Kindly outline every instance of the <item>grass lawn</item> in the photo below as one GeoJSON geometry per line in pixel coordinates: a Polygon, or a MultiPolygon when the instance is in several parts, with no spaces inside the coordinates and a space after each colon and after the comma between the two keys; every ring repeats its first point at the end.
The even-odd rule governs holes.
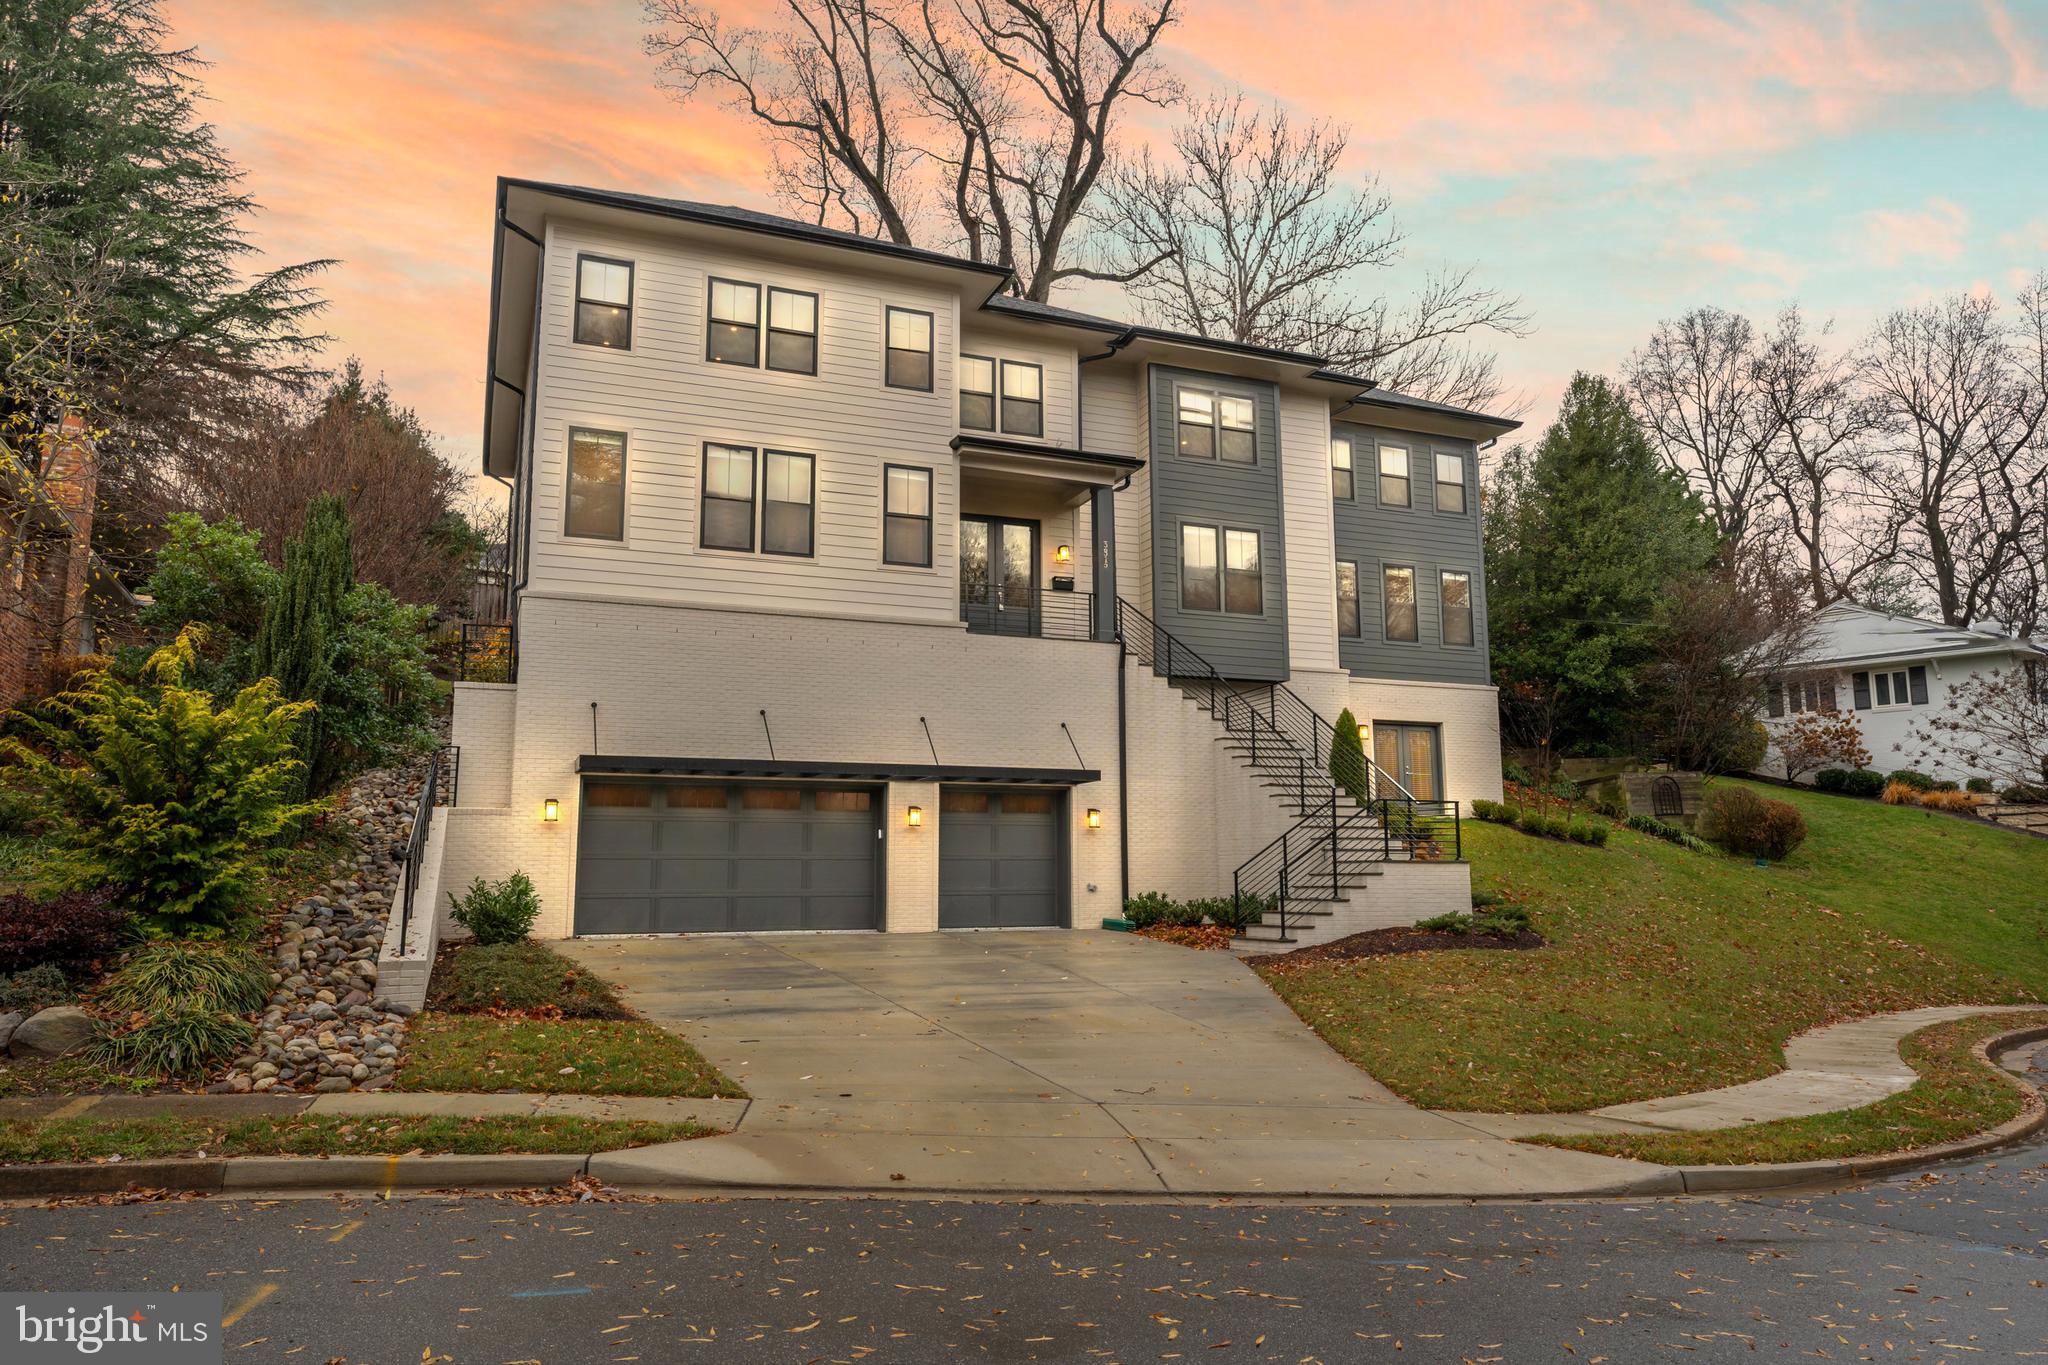
{"type": "Polygon", "coordinates": [[[427,1012],[411,1021],[396,1085],[399,1090],[605,1094],[643,1096],[744,1097],[745,1092],[721,1073],[684,1040],[643,1020],[565,1019],[553,1020],[427,1012]]]}
{"type": "Polygon", "coordinates": [[[89,1118],[0,1122],[0,1164],[83,1161],[118,1155],[125,1160],[187,1156],[410,1154],[570,1154],[621,1149],[712,1135],[718,1130],[691,1123],[525,1116],[480,1118],[387,1115],[339,1116],[297,1115],[214,1121],[168,1116],[122,1121],[95,1121],[89,1118]]]}
{"type": "Polygon", "coordinates": [[[1953,1141],[1992,1129],[2018,1116],[2023,1109],[2023,1083],[1977,1061],[1969,1049],[1982,1039],[2019,1028],[2048,1025],[2048,1012],[2038,1014],[1993,1016],[1947,1022],[1918,1031],[1902,1041],[1900,1052],[1920,1077],[1910,1089],[1867,1107],[1734,1128],[1684,1133],[1531,1137],[1530,1142],[1671,1165],[1717,1165],[1833,1159],[1901,1152],[1953,1141]]]}
{"type": "Polygon", "coordinates": [[[1272,988],[1339,1051],[1410,1101],[1438,1109],[1562,1112],[1734,1084],[1781,1070],[1783,1042],[1796,1032],[1836,1020],[1920,1005],[2027,1002],[2048,998],[2048,843],[1943,815],[1820,794],[1771,790],[1802,808],[1811,836],[1785,863],[1763,868],[1723,855],[1696,853],[1620,828],[1605,849],[1566,844],[1471,820],[1463,828],[1475,888],[1530,907],[1550,947],[1532,952],[1415,954],[1296,969],[1259,965],[1272,988]]]}

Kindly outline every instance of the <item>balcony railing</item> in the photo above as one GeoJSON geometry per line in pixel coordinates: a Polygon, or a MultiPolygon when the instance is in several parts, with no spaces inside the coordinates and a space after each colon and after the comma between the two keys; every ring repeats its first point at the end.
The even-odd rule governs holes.
{"type": "Polygon", "coordinates": [[[1029,607],[996,607],[986,604],[962,604],[961,615],[969,633],[1045,639],[1087,640],[1092,638],[1093,593],[1077,591],[1042,591],[1029,607]]]}
{"type": "Polygon", "coordinates": [[[516,641],[512,624],[464,622],[460,626],[456,675],[459,682],[513,683],[517,680],[516,641]]]}

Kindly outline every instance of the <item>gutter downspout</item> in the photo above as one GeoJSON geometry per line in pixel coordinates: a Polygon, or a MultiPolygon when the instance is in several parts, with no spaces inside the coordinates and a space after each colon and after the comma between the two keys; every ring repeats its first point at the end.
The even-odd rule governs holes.
{"type": "MultiPolygon", "coordinates": [[[[1130,896],[1130,838],[1127,746],[1127,654],[1120,628],[1118,632],[1117,701],[1117,766],[1119,793],[1118,829],[1119,841],[1119,894],[1117,913],[1119,917],[1130,896]]],[[[1096,354],[1079,357],[1077,361],[1076,426],[1076,446],[1086,449],[1083,423],[1085,404],[1079,391],[1079,366],[1114,357],[1135,339],[1137,329],[1131,328],[1109,342],[1105,350],[1096,354]]],[[[1112,495],[1129,487],[1134,475],[1127,475],[1111,489],[1112,495]]],[[[1108,589],[1113,595],[1116,587],[1112,582],[1108,589]]]]}

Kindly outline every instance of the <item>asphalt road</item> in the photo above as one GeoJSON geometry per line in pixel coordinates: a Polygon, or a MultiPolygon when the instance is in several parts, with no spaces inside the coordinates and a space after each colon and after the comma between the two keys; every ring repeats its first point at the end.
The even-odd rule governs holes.
{"type": "Polygon", "coordinates": [[[2048,1356],[2048,1143],[1849,1192],[1795,1198],[1339,1208],[740,1200],[532,1205],[496,1198],[183,1203],[0,1210],[0,1289],[220,1289],[229,1308],[228,1361],[449,1362],[1159,1361],[1651,1361],[1669,1358],[1951,1361],[2048,1356]]]}

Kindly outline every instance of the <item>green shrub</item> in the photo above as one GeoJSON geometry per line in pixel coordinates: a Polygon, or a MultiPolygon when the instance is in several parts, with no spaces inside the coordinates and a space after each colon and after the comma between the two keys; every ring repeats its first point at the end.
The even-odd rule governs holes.
{"type": "Polygon", "coordinates": [[[623,1018],[629,1015],[605,982],[537,942],[494,944],[471,943],[460,946],[434,974],[430,1008],[455,1012],[482,1012],[494,1009],[529,1011],[552,1006],[565,1016],[579,1018],[623,1018]]]}
{"type": "Polygon", "coordinates": [[[1501,899],[1498,893],[1487,891],[1473,891],[1470,898],[1472,907],[1476,910],[1487,908],[1500,903],[1501,899]]]}
{"type": "Polygon", "coordinates": [[[1575,802],[1581,799],[1582,791],[1578,783],[1560,775],[1545,788],[1546,794],[1565,802],[1575,802]]]}
{"type": "Polygon", "coordinates": [[[107,981],[100,998],[110,1007],[123,1012],[159,1013],[189,1001],[232,1013],[246,1013],[262,1008],[271,992],[270,974],[260,958],[244,947],[195,942],[165,941],[147,945],[134,952],[107,981]]]}
{"type": "Polygon", "coordinates": [[[1531,785],[1533,777],[1527,766],[1511,760],[1503,765],[1503,778],[1505,782],[1523,786],[1531,785]]]}
{"type": "Polygon", "coordinates": [[[1930,790],[1936,792],[1954,793],[1960,791],[1960,787],[1956,782],[1949,780],[1935,782],[1930,790]]]}
{"type": "Polygon", "coordinates": [[[1610,831],[1608,826],[1592,821],[1571,821],[1568,825],[1567,836],[1573,842],[1598,847],[1604,847],[1608,841],[1610,831]]]}
{"type": "Polygon", "coordinates": [[[1806,839],[1807,829],[1796,807],[1785,802],[1761,797],[1747,788],[1723,785],[1710,793],[1701,817],[1701,833],[1709,840],[1739,855],[1781,860],[1806,839]]]}
{"type": "Polygon", "coordinates": [[[1491,812],[1498,808],[1498,803],[1482,798],[1474,798],[1471,803],[1471,808],[1473,816],[1478,819],[1487,820],[1492,818],[1491,812]]]}
{"type": "Polygon", "coordinates": [[[1368,770],[1355,716],[1348,707],[1341,711],[1335,723],[1328,760],[1329,771],[1334,782],[1358,800],[1363,801],[1370,798],[1368,770]]]}
{"type": "Polygon", "coordinates": [[[1628,828],[1677,844],[1689,837],[1683,828],[1648,815],[1635,814],[1628,817],[1625,823],[1628,828]]]}
{"type": "Polygon", "coordinates": [[[2002,801],[2020,804],[2048,803],[2048,783],[2042,784],[2016,784],[2002,789],[1999,794],[2002,801]]]}
{"type": "Polygon", "coordinates": [[[1886,785],[1886,779],[1882,774],[1868,769],[1860,769],[1847,773],[1842,789],[1844,794],[1865,798],[1874,798],[1881,795],[1886,785]]]}
{"type": "Polygon", "coordinates": [[[1414,926],[1417,930],[1462,936],[1470,930],[1474,917],[1470,913],[1459,911],[1451,911],[1417,921],[1414,926]]]}
{"type": "Polygon", "coordinates": [[[182,1001],[159,1013],[148,1016],[134,1028],[102,1039],[91,1048],[89,1057],[104,1066],[162,1077],[194,1077],[205,1074],[220,1062],[246,1050],[256,1042],[256,1030],[247,1020],[197,1001],[182,1001]]]}
{"type": "Polygon", "coordinates": [[[1528,908],[1517,905],[1501,905],[1482,912],[1469,913],[1453,911],[1419,921],[1413,926],[1418,930],[1462,936],[1473,934],[1504,938],[1514,937],[1531,929],[1531,917],[1528,908]]]}
{"type": "Polygon", "coordinates": [[[1934,779],[1927,775],[1913,770],[1899,769],[1887,774],[1887,781],[1894,783],[1900,783],[1920,792],[1926,792],[1937,788],[1934,779]]]}
{"type": "Polygon", "coordinates": [[[1158,922],[1163,925],[1171,927],[1195,927],[1202,923],[1204,915],[1204,901],[1182,902],[1169,902],[1168,907],[1158,922]]]}
{"type": "Polygon", "coordinates": [[[501,881],[489,884],[480,876],[475,878],[467,892],[459,898],[450,892],[451,918],[471,933],[477,943],[491,945],[516,943],[524,939],[538,916],[540,904],[530,879],[521,871],[516,871],[501,881]]]}
{"type": "Polygon", "coordinates": [[[1600,814],[1611,820],[1619,821],[1625,819],[1629,813],[1626,797],[1619,787],[1610,785],[1600,789],[1594,799],[1594,809],[1600,814]]]}
{"type": "Polygon", "coordinates": [[[1814,773],[1813,784],[1816,789],[1825,792],[1839,793],[1844,791],[1852,770],[1837,768],[1827,768],[1814,773]]]}
{"type": "Polygon", "coordinates": [[[1259,920],[1267,908],[1263,898],[1247,897],[1240,901],[1229,895],[1198,900],[1188,903],[1212,923],[1233,933],[1241,932],[1244,927],[1259,920]]]}
{"type": "Polygon", "coordinates": [[[196,625],[150,657],[139,686],[124,682],[105,669],[88,671],[79,689],[55,696],[25,722],[37,748],[12,737],[0,739],[0,750],[14,760],[55,817],[39,871],[38,888],[53,890],[108,888],[148,937],[218,937],[238,927],[262,875],[282,854],[273,845],[279,835],[323,808],[295,799],[303,768],[293,748],[293,735],[309,708],[282,701],[276,684],[267,678],[241,690],[227,707],[218,710],[207,692],[184,684],[206,634],[196,625]]]}
{"type": "Polygon", "coordinates": [[[1964,789],[1973,794],[1984,795],[1992,794],[1993,785],[1989,778],[1978,776],[1974,776],[1967,779],[1964,789]]]}
{"type": "Polygon", "coordinates": [[[64,973],[54,965],[45,963],[0,976],[0,1013],[19,1011],[27,1015],[54,1005],[67,1003],[74,999],[74,993],[64,973]]]}

